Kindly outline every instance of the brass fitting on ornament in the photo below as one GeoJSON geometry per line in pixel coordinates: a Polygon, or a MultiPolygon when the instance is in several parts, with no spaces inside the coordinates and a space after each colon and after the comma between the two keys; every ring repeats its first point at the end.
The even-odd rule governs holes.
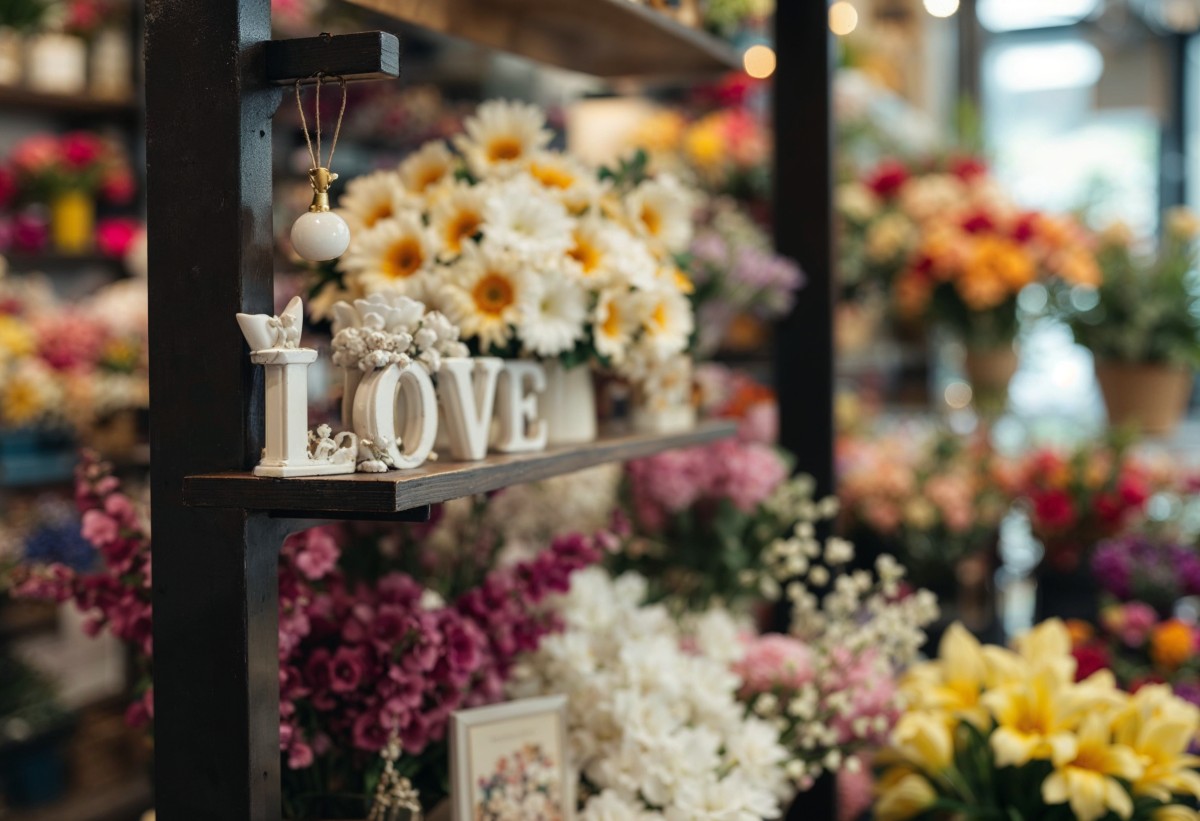
{"type": "Polygon", "coordinates": [[[338,180],[338,174],[332,172],[327,168],[319,167],[308,170],[310,183],[314,191],[313,199],[308,210],[312,212],[330,212],[330,204],[328,191],[333,181],[338,180]]]}

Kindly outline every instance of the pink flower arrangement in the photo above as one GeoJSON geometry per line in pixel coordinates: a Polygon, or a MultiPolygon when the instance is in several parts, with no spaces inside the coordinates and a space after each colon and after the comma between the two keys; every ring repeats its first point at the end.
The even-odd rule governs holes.
{"type": "Polygon", "coordinates": [[[773,691],[779,688],[794,690],[813,680],[815,676],[813,653],[805,643],[790,636],[772,633],[752,637],[746,643],[744,656],[734,666],[734,671],[743,681],[742,698],[773,691]]]}
{"type": "Polygon", "coordinates": [[[627,469],[635,515],[641,525],[653,531],[663,530],[672,515],[679,514],[697,505],[714,507],[722,500],[727,500],[740,512],[750,514],[774,492],[788,476],[787,465],[775,449],[755,442],[724,440],[708,446],[669,452],[629,463],[627,469]]]}
{"type": "Polygon", "coordinates": [[[76,130],[62,135],[37,134],[26,139],[15,147],[9,157],[9,164],[16,181],[17,196],[26,201],[45,202],[66,191],[100,192],[117,204],[125,204],[131,199],[134,189],[132,172],[126,155],[116,144],[94,133],[76,130]]]}

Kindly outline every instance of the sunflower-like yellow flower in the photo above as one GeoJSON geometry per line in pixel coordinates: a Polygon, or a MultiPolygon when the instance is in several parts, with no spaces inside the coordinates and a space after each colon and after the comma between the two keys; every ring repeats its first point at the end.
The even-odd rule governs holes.
{"type": "Polygon", "coordinates": [[[10,357],[20,357],[31,354],[35,347],[35,339],[31,329],[25,322],[10,316],[0,315],[0,360],[10,357]]]}
{"type": "Polygon", "coordinates": [[[905,821],[918,815],[937,800],[937,794],[930,782],[923,776],[906,767],[900,766],[889,769],[884,773],[877,785],[876,790],[879,798],[874,809],[874,817],[879,821],[905,821]]]}
{"type": "Polygon", "coordinates": [[[1136,753],[1127,746],[1113,742],[1111,725],[1103,714],[1091,713],[1083,721],[1076,740],[1074,753],[1070,758],[1056,763],[1056,769],[1042,784],[1042,797],[1049,804],[1069,803],[1077,821],[1094,821],[1112,811],[1122,818],[1128,819],[1133,813],[1133,803],[1131,795],[1118,779],[1133,781],[1142,776],[1143,768],[1136,753]]]}
{"type": "Polygon", "coordinates": [[[1155,810],[1152,815],[1152,821],[1200,821],[1200,813],[1188,807],[1181,805],[1166,805],[1155,810]]]}

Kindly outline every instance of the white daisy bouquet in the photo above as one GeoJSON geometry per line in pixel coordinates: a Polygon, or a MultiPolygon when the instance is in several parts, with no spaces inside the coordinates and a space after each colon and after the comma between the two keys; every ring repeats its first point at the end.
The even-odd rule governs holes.
{"type": "Polygon", "coordinates": [[[382,170],[349,182],[338,207],[354,233],[348,251],[317,289],[312,310],[319,316],[338,300],[352,301],[382,291],[399,292],[443,313],[461,329],[462,338],[478,354],[558,360],[567,366],[588,362],[613,369],[638,383],[688,349],[694,324],[688,295],[692,287],[677,263],[692,238],[693,195],[670,176],[626,182],[615,174],[605,175],[548,146],[552,138],[541,109],[521,102],[492,101],[482,104],[453,143],[431,141],[392,170],[382,170]]]}
{"type": "Polygon", "coordinates": [[[790,788],[786,767],[788,755],[772,722],[746,714],[737,698],[740,680],[729,668],[739,650],[737,625],[722,611],[712,611],[698,619],[686,650],[684,634],[663,605],[645,606],[646,581],[632,573],[613,580],[604,570],[594,567],[574,574],[570,591],[559,603],[565,629],[544,639],[541,648],[517,667],[510,687],[514,696],[558,692],[568,696],[568,736],[572,761],[581,768],[581,821],[620,819],[687,821],[718,818],[745,821],[779,817],[790,788]]]}

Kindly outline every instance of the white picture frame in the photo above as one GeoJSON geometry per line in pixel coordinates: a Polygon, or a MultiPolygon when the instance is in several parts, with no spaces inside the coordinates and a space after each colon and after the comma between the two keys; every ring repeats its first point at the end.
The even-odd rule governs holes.
{"type": "Polygon", "coordinates": [[[452,818],[456,821],[523,821],[531,816],[530,805],[521,802],[534,801],[542,810],[540,817],[550,820],[575,821],[577,778],[568,761],[565,696],[557,695],[522,700],[457,712],[452,715],[450,737],[452,818]],[[524,783],[513,785],[511,777],[502,779],[501,774],[515,767],[532,773],[534,790],[524,783]]]}

